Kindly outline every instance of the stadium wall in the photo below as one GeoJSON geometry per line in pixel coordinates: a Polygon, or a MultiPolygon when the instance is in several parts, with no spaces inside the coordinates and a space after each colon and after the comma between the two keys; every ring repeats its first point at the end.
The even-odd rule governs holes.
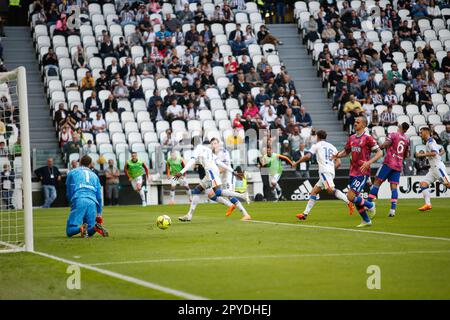
{"type": "MultiPolygon", "coordinates": [[[[279,183],[283,190],[283,195],[287,200],[294,201],[305,201],[309,199],[309,193],[317,181],[317,177],[313,177],[308,179],[303,179],[296,177],[291,177],[283,175],[279,183]]],[[[423,177],[419,176],[406,176],[401,178],[398,189],[400,199],[405,199],[422,198],[420,190],[419,184],[423,177]]],[[[119,202],[122,205],[135,205],[141,202],[139,195],[133,190],[127,178],[123,175],[120,179],[121,186],[119,202]]],[[[156,204],[167,203],[169,185],[167,180],[162,183],[153,184],[150,190],[150,204],[156,204]]],[[[53,207],[64,207],[68,206],[65,187],[65,177],[63,177],[60,183],[57,187],[57,198],[53,204],[53,207]]],[[[447,189],[442,183],[438,183],[432,184],[430,190],[433,197],[450,198],[450,189],[447,189]]],[[[33,182],[33,206],[40,206],[43,202],[42,188],[40,182],[33,182]]],[[[250,194],[262,193],[262,184],[266,185],[264,177],[249,182],[250,194]]],[[[384,183],[380,189],[379,194],[379,199],[390,199],[391,194],[389,184],[384,183]]],[[[337,188],[346,192],[347,190],[348,177],[336,177],[335,182],[337,188]]],[[[184,190],[180,190],[178,203],[188,203],[187,197],[184,194],[184,190]]],[[[193,178],[188,180],[192,188],[199,182],[199,178],[193,178]]],[[[336,199],[324,192],[320,196],[321,199],[325,200],[336,199]]],[[[363,196],[367,198],[369,190],[367,185],[363,196]]]]}

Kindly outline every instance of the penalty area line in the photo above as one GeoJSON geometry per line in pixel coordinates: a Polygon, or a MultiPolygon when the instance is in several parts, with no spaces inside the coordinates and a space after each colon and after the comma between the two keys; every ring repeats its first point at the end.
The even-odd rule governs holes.
{"type": "Polygon", "coordinates": [[[108,270],[103,269],[93,266],[70,260],[63,258],[58,257],[53,255],[41,252],[34,251],[33,253],[41,256],[61,262],[70,265],[76,265],[82,268],[115,278],[124,281],[132,283],[137,285],[155,290],[176,296],[182,298],[190,300],[210,300],[204,297],[195,295],[178,290],[170,288],[136,278],[108,270]]]}
{"type": "Polygon", "coordinates": [[[120,261],[110,262],[88,263],[89,266],[123,265],[130,264],[138,264],[161,263],[184,262],[211,261],[237,260],[250,259],[274,259],[312,257],[310,258],[319,257],[328,257],[367,256],[390,255],[396,255],[394,256],[403,255],[430,254],[449,254],[450,250],[436,250],[434,251],[403,251],[381,252],[371,252],[327,253],[312,253],[296,254],[274,255],[237,256],[202,257],[184,258],[151,259],[147,260],[140,260],[120,261]]]}
{"type": "Polygon", "coordinates": [[[450,238],[442,237],[423,236],[419,235],[406,234],[389,232],[379,231],[365,230],[344,228],[323,226],[298,224],[278,222],[268,221],[253,220],[249,220],[244,222],[255,223],[277,225],[306,228],[319,229],[337,231],[341,231],[354,232],[374,234],[394,236],[410,238],[421,239],[435,240],[444,241],[450,241],[450,238]]]}

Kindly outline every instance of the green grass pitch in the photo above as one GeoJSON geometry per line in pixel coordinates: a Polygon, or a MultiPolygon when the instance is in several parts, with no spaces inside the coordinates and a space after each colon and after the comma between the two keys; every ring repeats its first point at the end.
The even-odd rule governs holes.
{"type": "MultiPolygon", "coordinates": [[[[319,201],[306,221],[298,222],[294,215],[304,209],[305,202],[256,203],[247,206],[254,222],[241,222],[238,210],[230,217],[225,217],[225,207],[214,204],[200,204],[191,223],[180,223],[177,218],[186,213],[188,205],[140,207],[136,206],[107,208],[104,213],[105,225],[110,231],[110,238],[95,237],[88,239],[64,237],[68,208],[34,210],[35,250],[169,288],[209,299],[450,299],[450,212],[448,199],[431,199],[434,206],[432,212],[420,213],[416,210],[423,202],[419,200],[400,200],[396,218],[388,218],[389,201],[377,201],[377,213],[373,227],[352,233],[360,219],[357,213],[349,217],[345,204],[337,201],[319,201]],[[368,290],[368,266],[379,266],[381,289],[368,290]],[[155,226],[156,217],[167,213],[172,219],[172,226],[166,230],[160,230],[155,226]]],[[[31,253],[10,254],[0,254],[0,299],[182,299],[183,297],[122,280],[91,270],[81,268],[81,290],[67,290],[67,264],[31,253]]]]}

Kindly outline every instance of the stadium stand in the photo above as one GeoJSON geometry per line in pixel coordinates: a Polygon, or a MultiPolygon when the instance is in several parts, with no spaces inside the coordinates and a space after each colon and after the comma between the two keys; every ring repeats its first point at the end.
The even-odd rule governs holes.
{"type": "MultiPolygon", "coordinates": [[[[39,0],[30,5],[29,17],[33,32],[34,44],[41,68],[50,110],[63,153],[66,144],[77,134],[84,146],[90,139],[96,146],[96,158],[115,159],[122,168],[129,151],[137,151],[140,158],[154,168],[157,161],[154,149],[160,146],[171,148],[179,144],[181,140],[198,136],[203,139],[216,137],[234,144],[244,139],[243,129],[255,129],[282,128],[284,141],[300,124],[296,117],[305,117],[305,112],[300,110],[301,101],[277,54],[277,46],[281,44],[267,29],[256,4],[252,2],[209,0],[193,3],[183,0],[173,3],[152,1],[145,3],[134,1],[105,2],[102,6],[95,1],[84,1],[57,6],[46,0],[39,0]],[[285,123],[286,109],[293,109],[293,124],[285,123]],[[72,12],[80,13],[77,20],[72,12]],[[249,113],[256,107],[257,113],[249,113]]],[[[248,157],[254,165],[257,145],[250,140],[248,157]]],[[[307,138],[310,131],[305,129],[303,139],[307,138]]],[[[188,157],[189,151],[182,155],[188,157]]]]}
{"type": "Polygon", "coordinates": [[[381,143],[388,132],[394,131],[396,123],[405,122],[412,124],[408,133],[411,138],[414,152],[424,148],[417,132],[423,126],[429,126],[437,142],[447,148],[447,160],[450,160],[448,149],[449,120],[450,58],[450,9],[446,1],[361,1],[308,1],[296,1],[295,6],[295,15],[298,25],[298,30],[305,43],[324,85],[333,99],[333,109],[337,111],[339,121],[342,121],[343,129],[351,133],[355,115],[366,114],[370,124],[371,132],[381,143]]]}

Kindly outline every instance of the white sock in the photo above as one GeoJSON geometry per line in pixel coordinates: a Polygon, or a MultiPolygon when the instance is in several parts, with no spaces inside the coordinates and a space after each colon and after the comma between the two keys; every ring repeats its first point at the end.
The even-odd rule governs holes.
{"type": "Polygon", "coordinates": [[[427,205],[431,205],[431,201],[430,200],[431,196],[428,187],[427,189],[423,189],[422,192],[425,202],[427,205]]]}
{"type": "Polygon", "coordinates": [[[349,200],[348,200],[346,195],[341,191],[339,189],[335,189],[334,194],[336,198],[343,201],[347,204],[349,203],[349,200]]]}
{"type": "Polygon", "coordinates": [[[194,195],[192,201],[190,205],[190,207],[189,211],[187,215],[190,218],[192,218],[194,212],[196,208],[197,204],[199,200],[199,196],[198,195],[194,195]]]}
{"type": "Polygon", "coordinates": [[[310,198],[304,211],[304,214],[309,214],[309,213],[314,206],[316,202],[316,200],[310,198]]]}
{"type": "Polygon", "coordinates": [[[139,194],[141,198],[141,199],[143,202],[146,201],[145,193],[143,189],[140,189],[139,194]]]}
{"type": "Polygon", "coordinates": [[[216,200],[216,202],[223,204],[228,207],[231,207],[233,205],[227,198],[221,197],[217,197],[216,200]]]}
{"type": "Polygon", "coordinates": [[[240,193],[229,190],[225,189],[227,190],[222,189],[222,195],[228,197],[233,197],[244,200],[246,199],[245,194],[240,193]]]}
{"type": "Polygon", "coordinates": [[[276,190],[279,195],[281,195],[282,191],[282,190],[279,184],[277,183],[275,187],[276,190]]]}
{"type": "Polygon", "coordinates": [[[171,201],[175,201],[175,190],[170,190],[171,201]]]}
{"type": "Polygon", "coordinates": [[[247,216],[248,214],[248,213],[244,207],[241,202],[238,201],[236,204],[236,205],[241,212],[243,216],[247,216]]]}
{"type": "Polygon", "coordinates": [[[191,197],[191,189],[190,191],[189,187],[186,188],[186,194],[189,196],[187,197],[191,197]]]}
{"type": "Polygon", "coordinates": [[[279,196],[276,188],[274,188],[273,187],[272,192],[275,198],[275,200],[278,200],[279,196]]]}

